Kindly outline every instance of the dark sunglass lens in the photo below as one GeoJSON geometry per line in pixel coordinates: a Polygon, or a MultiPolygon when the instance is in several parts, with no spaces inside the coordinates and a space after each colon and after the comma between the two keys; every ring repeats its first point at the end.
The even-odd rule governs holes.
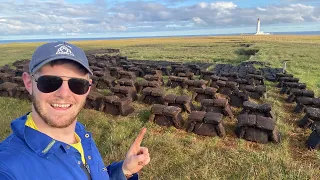
{"type": "Polygon", "coordinates": [[[70,80],[69,78],[68,84],[71,91],[76,94],[81,95],[87,93],[88,90],[90,85],[89,81],[84,79],[76,78],[71,78],[70,80]]]}
{"type": "Polygon", "coordinates": [[[50,93],[55,91],[60,88],[63,82],[62,78],[55,76],[43,75],[45,76],[40,76],[37,81],[37,86],[40,91],[44,93],[50,93]]]}

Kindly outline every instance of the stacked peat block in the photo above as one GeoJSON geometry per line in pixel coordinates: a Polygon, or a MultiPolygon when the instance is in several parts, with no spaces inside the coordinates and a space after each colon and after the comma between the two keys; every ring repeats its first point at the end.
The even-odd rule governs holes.
{"type": "Polygon", "coordinates": [[[291,93],[288,97],[286,101],[289,103],[291,103],[298,100],[297,99],[297,98],[302,97],[307,97],[314,98],[314,92],[310,90],[302,89],[293,89],[292,88],[291,93]]]}
{"type": "Polygon", "coordinates": [[[243,79],[239,78],[240,79],[236,79],[235,81],[238,85],[239,86],[239,90],[244,91],[245,91],[245,87],[248,85],[254,85],[252,84],[248,84],[250,83],[247,79],[243,79]]]}
{"type": "Polygon", "coordinates": [[[190,72],[189,68],[188,68],[183,65],[179,65],[181,66],[178,66],[172,69],[172,73],[174,76],[178,76],[179,73],[189,74],[190,72]]]}
{"type": "Polygon", "coordinates": [[[228,64],[217,64],[213,70],[214,73],[219,76],[222,76],[222,74],[227,73],[237,73],[239,78],[246,78],[247,76],[247,74],[251,74],[256,72],[256,69],[251,62],[247,63],[244,62],[237,66],[235,66],[228,64]]]}
{"type": "Polygon", "coordinates": [[[320,147],[320,126],[317,126],[310,135],[306,143],[308,148],[313,149],[318,149],[319,151],[320,147]]]}
{"type": "Polygon", "coordinates": [[[111,90],[114,94],[115,95],[119,97],[119,98],[123,98],[125,97],[131,99],[133,101],[137,100],[138,98],[137,93],[134,87],[124,86],[115,86],[111,88],[111,90]]]}
{"type": "Polygon", "coordinates": [[[293,82],[283,82],[282,85],[282,87],[280,91],[280,94],[287,94],[289,95],[286,101],[289,103],[295,102],[297,98],[301,96],[312,97],[314,97],[314,93],[312,91],[306,90],[306,85],[305,83],[293,82]]]}
{"type": "Polygon", "coordinates": [[[231,110],[231,108],[229,104],[227,99],[223,98],[218,98],[220,99],[202,99],[201,102],[201,111],[209,112],[213,112],[223,114],[226,116],[230,116],[228,117],[233,118],[233,114],[231,110]]]}
{"type": "Polygon", "coordinates": [[[127,69],[129,70],[128,71],[135,73],[136,77],[143,77],[145,74],[141,68],[137,67],[131,67],[127,69]]]}
{"type": "Polygon", "coordinates": [[[194,73],[190,72],[187,72],[183,73],[181,72],[176,75],[179,77],[187,78],[189,80],[193,80],[194,78],[194,73]]]}
{"type": "Polygon", "coordinates": [[[28,92],[24,86],[18,86],[20,87],[16,87],[15,97],[14,95],[14,97],[18,99],[31,100],[31,98],[28,92]]]}
{"type": "Polygon", "coordinates": [[[102,68],[102,69],[106,69],[107,67],[111,67],[112,65],[110,62],[106,61],[98,61],[96,64],[96,66],[102,68]]]}
{"type": "Polygon", "coordinates": [[[20,66],[19,65],[15,71],[15,76],[18,77],[22,77],[23,73],[24,72],[28,72],[28,70],[24,70],[24,68],[20,66]]]}
{"type": "Polygon", "coordinates": [[[11,82],[18,84],[18,86],[20,86],[24,87],[24,83],[22,77],[20,76],[16,76],[11,78],[11,82]]]}
{"type": "Polygon", "coordinates": [[[182,66],[182,63],[178,63],[175,62],[171,63],[170,67],[171,65],[171,75],[174,75],[174,73],[177,67],[178,68],[182,66]]]}
{"type": "MultiPolygon", "coordinates": [[[[97,77],[93,83],[94,84],[96,84],[96,88],[101,89],[109,89],[114,86],[116,85],[116,78],[111,76],[104,76],[100,77],[97,77]]],[[[92,77],[91,77],[92,79],[94,78],[92,77]]]]}
{"type": "Polygon", "coordinates": [[[119,76],[119,79],[125,78],[128,79],[136,79],[135,73],[133,72],[121,70],[121,71],[118,72],[119,76]]]}
{"type": "Polygon", "coordinates": [[[294,110],[295,113],[299,113],[305,110],[306,107],[309,107],[320,108],[320,98],[304,97],[298,97],[296,101],[297,104],[294,110]]]}
{"type": "Polygon", "coordinates": [[[248,91],[246,91],[246,86],[250,85],[248,80],[246,79],[241,79],[239,78],[234,81],[237,83],[237,88],[233,90],[232,94],[228,97],[230,97],[230,105],[236,107],[242,107],[244,101],[248,101],[249,97],[248,91]]]}
{"type": "Polygon", "coordinates": [[[21,99],[30,100],[30,96],[27,90],[26,90],[24,86],[19,86],[18,84],[10,82],[5,82],[0,84],[0,96],[5,97],[11,97],[21,99]]]}
{"type": "Polygon", "coordinates": [[[131,79],[122,78],[122,79],[117,80],[117,85],[115,86],[123,86],[130,87],[137,91],[138,84],[135,80],[131,79]]]}
{"type": "Polygon", "coordinates": [[[105,96],[102,94],[98,92],[94,91],[90,91],[90,92],[87,97],[86,101],[85,108],[89,109],[93,109],[99,111],[104,111],[105,106],[105,102],[104,100],[105,96]]]}
{"type": "Polygon", "coordinates": [[[250,85],[251,84],[252,84],[256,86],[260,85],[264,85],[264,78],[261,74],[260,76],[258,71],[257,74],[249,74],[247,75],[247,79],[250,85]]]}
{"type": "Polygon", "coordinates": [[[218,92],[218,93],[223,94],[227,96],[231,96],[229,95],[233,94],[234,91],[238,90],[237,83],[232,81],[224,81],[218,80],[217,83],[218,87],[219,85],[218,92]]]}
{"type": "MultiPolygon", "coordinates": [[[[99,66],[90,65],[90,69],[92,70],[93,74],[95,74],[95,72],[101,72],[105,71],[105,68],[97,67],[99,66]]],[[[110,71],[108,69],[108,71],[110,75],[110,71]]]]}
{"type": "Polygon", "coordinates": [[[222,80],[224,82],[228,80],[228,78],[226,77],[221,77],[214,75],[213,74],[210,78],[211,81],[210,86],[211,87],[217,88],[218,90],[219,87],[218,82],[218,80],[220,84],[222,80]]]}
{"type": "Polygon", "coordinates": [[[208,87],[204,89],[200,88],[195,88],[193,94],[193,100],[198,101],[196,102],[200,102],[204,99],[215,99],[217,98],[216,93],[217,93],[217,89],[216,88],[208,87]]]}
{"type": "Polygon", "coordinates": [[[280,79],[284,77],[288,77],[292,78],[293,76],[294,75],[290,74],[279,72],[281,73],[277,73],[276,76],[276,82],[280,82],[282,80],[280,79]]]}
{"type": "Polygon", "coordinates": [[[151,74],[151,70],[150,65],[146,64],[140,64],[139,66],[146,76],[146,74],[151,74]]]}
{"type": "Polygon", "coordinates": [[[148,87],[142,90],[142,94],[140,98],[141,101],[147,104],[163,104],[163,101],[164,93],[163,89],[159,88],[152,88],[148,87]]]}
{"type": "Polygon", "coordinates": [[[0,73],[0,84],[6,82],[10,82],[12,77],[13,77],[13,74],[11,73],[0,73]]]}
{"type": "Polygon", "coordinates": [[[248,85],[244,87],[246,88],[245,89],[244,91],[247,95],[248,93],[248,96],[254,99],[260,99],[262,96],[263,98],[263,96],[266,91],[266,86],[264,85],[260,85],[256,86],[252,85],[248,85]]]}
{"type": "MultiPolygon", "coordinates": [[[[91,90],[97,90],[96,85],[97,87],[98,81],[99,78],[98,77],[94,75],[90,75],[90,79],[92,80],[91,86],[91,90]]],[[[107,87],[106,85],[105,87],[107,87]]]]}
{"type": "Polygon", "coordinates": [[[222,77],[226,77],[228,81],[235,81],[236,79],[240,79],[239,78],[237,73],[225,73],[225,72],[221,74],[222,77]]]}
{"type": "Polygon", "coordinates": [[[237,89],[232,92],[232,93],[229,97],[230,105],[234,107],[241,107],[243,106],[243,102],[244,102],[249,100],[249,98],[248,94],[240,90],[237,89]]]}
{"type": "Polygon", "coordinates": [[[162,86],[164,83],[162,73],[162,71],[158,70],[153,70],[152,69],[151,74],[145,75],[144,78],[145,80],[150,81],[156,81],[160,83],[162,86]]]}
{"type": "Polygon", "coordinates": [[[273,68],[268,67],[264,68],[260,68],[261,71],[266,80],[270,81],[275,82],[277,81],[277,77],[276,74],[283,72],[283,68],[273,68]]]}
{"type": "Polygon", "coordinates": [[[9,65],[5,65],[5,66],[0,67],[0,72],[3,73],[14,74],[14,69],[12,69],[9,65]]]}
{"type": "Polygon", "coordinates": [[[148,81],[144,79],[142,81],[138,82],[137,91],[139,93],[144,89],[148,87],[155,88],[159,88],[161,87],[161,83],[157,81],[148,81]]]}
{"type": "Polygon", "coordinates": [[[266,117],[274,118],[274,116],[271,110],[271,105],[269,104],[257,104],[253,102],[247,101],[246,100],[243,104],[243,108],[240,114],[251,114],[258,115],[266,117]]]}
{"type": "Polygon", "coordinates": [[[19,60],[21,61],[17,61],[12,64],[12,65],[16,67],[16,70],[14,72],[15,76],[18,77],[22,77],[23,72],[28,72],[29,68],[29,66],[30,60],[19,60]]]}
{"type": "Polygon", "coordinates": [[[167,86],[173,88],[177,87],[186,88],[185,81],[188,79],[186,78],[174,76],[169,76],[168,83],[167,81],[167,86]]]}
{"type": "Polygon", "coordinates": [[[125,59],[121,59],[118,64],[120,66],[130,68],[128,67],[132,67],[132,64],[129,60],[125,59]]]}
{"type": "Polygon", "coordinates": [[[282,88],[285,82],[297,82],[295,83],[299,82],[299,78],[294,78],[293,75],[289,74],[277,74],[278,78],[278,82],[279,82],[277,86],[278,88],[282,88]]]}
{"type": "Polygon", "coordinates": [[[273,116],[271,112],[271,104],[263,104],[259,105],[249,101],[245,101],[243,105],[243,110],[237,118],[238,121],[237,126],[235,131],[237,136],[247,140],[265,144],[271,141],[276,143],[280,143],[280,135],[275,126],[276,125],[273,119],[273,116]]]}
{"type": "Polygon", "coordinates": [[[124,64],[126,65],[122,65],[122,66],[125,71],[134,72],[132,73],[137,74],[133,71],[129,71],[129,69],[135,67],[133,64],[124,64]]]}
{"type": "Polygon", "coordinates": [[[280,91],[280,94],[290,94],[291,92],[291,90],[296,89],[306,89],[306,85],[305,83],[291,82],[284,82],[280,91]]]}
{"type": "Polygon", "coordinates": [[[225,129],[222,122],[223,115],[220,113],[212,112],[196,111],[192,111],[189,116],[188,119],[186,127],[187,127],[187,132],[192,132],[199,135],[206,136],[216,136],[225,137],[226,133],[225,134],[225,129]]]}
{"type": "Polygon", "coordinates": [[[201,79],[205,80],[210,81],[211,77],[211,76],[215,75],[215,73],[211,71],[201,71],[201,74],[200,79],[201,79]]]}
{"type": "Polygon", "coordinates": [[[111,76],[116,77],[114,78],[119,78],[119,72],[124,70],[123,69],[122,67],[110,67],[107,69],[109,69],[111,76]]]}
{"type": "Polygon", "coordinates": [[[169,68],[167,67],[162,67],[159,69],[163,72],[161,73],[166,76],[170,76],[171,73],[169,68]]]}
{"type": "Polygon", "coordinates": [[[193,91],[194,88],[200,88],[204,89],[206,88],[206,84],[209,82],[205,80],[186,80],[185,83],[186,87],[189,91],[193,91]]]}
{"type": "Polygon", "coordinates": [[[104,99],[104,110],[103,110],[106,114],[110,114],[115,116],[117,115],[126,116],[130,114],[134,111],[134,109],[131,105],[132,101],[130,98],[120,98],[117,96],[114,95],[110,96],[105,96],[104,99]]]}
{"type": "Polygon", "coordinates": [[[1,84],[0,85],[0,96],[5,97],[14,97],[16,92],[16,88],[19,86],[15,83],[9,82],[5,82],[1,84]]]}
{"type": "Polygon", "coordinates": [[[200,75],[201,73],[201,67],[200,69],[199,65],[195,64],[189,64],[188,66],[190,70],[190,72],[191,72],[195,75],[200,75]]]}
{"type": "Polygon", "coordinates": [[[182,111],[187,111],[185,112],[191,113],[191,111],[195,110],[195,109],[192,103],[192,97],[186,95],[178,96],[173,94],[169,94],[165,96],[163,100],[165,105],[170,106],[176,106],[182,109],[182,111]]]}
{"type": "Polygon", "coordinates": [[[320,108],[306,107],[305,111],[306,113],[306,114],[303,118],[298,121],[298,126],[302,128],[312,128],[312,129],[318,126],[320,126],[320,108]]]}
{"type": "Polygon", "coordinates": [[[181,114],[181,108],[174,106],[170,106],[158,104],[154,104],[152,108],[151,109],[151,114],[149,118],[149,121],[153,122],[161,126],[165,126],[168,127],[173,126],[177,128],[178,129],[182,129],[183,127],[183,120],[181,114]]]}
{"type": "Polygon", "coordinates": [[[107,70],[106,70],[102,69],[104,70],[94,71],[93,70],[93,74],[98,77],[109,76],[111,76],[110,72],[107,70]]]}

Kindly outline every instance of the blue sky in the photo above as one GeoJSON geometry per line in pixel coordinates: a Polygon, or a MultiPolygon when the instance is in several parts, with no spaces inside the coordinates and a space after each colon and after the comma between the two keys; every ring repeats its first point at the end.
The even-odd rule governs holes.
{"type": "Polygon", "coordinates": [[[229,1],[201,0],[119,0],[0,0],[0,39],[18,39],[55,38],[59,37],[68,38],[94,38],[151,36],[189,35],[255,33],[256,27],[257,18],[261,18],[261,30],[265,32],[281,32],[312,31],[320,31],[320,0],[237,0],[229,1]]]}

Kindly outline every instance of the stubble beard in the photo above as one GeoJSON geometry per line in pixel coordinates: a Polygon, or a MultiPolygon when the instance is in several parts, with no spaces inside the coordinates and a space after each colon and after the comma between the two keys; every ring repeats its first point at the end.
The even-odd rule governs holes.
{"type": "Polygon", "coordinates": [[[68,118],[61,123],[62,122],[57,121],[57,119],[61,119],[66,117],[64,116],[52,117],[44,111],[43,110],[41,106],[41,104],[33,94],[31,96],[32,103],[35,110],[42,120],[49,126],[55,128],[64,128],[68,127],[75,121],[76,121],[78,115],[85,104],[85,100],[81,102],[80,101],[80,105],[78,109],[75,109],[74,113],[70,114],[68,118]]]}

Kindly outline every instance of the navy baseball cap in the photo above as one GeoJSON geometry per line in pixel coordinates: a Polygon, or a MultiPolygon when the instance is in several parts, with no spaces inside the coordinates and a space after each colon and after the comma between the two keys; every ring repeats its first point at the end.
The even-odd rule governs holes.
{"type": "Polygon", "coordinates": [[[52,42],[44,44],[38,47],[33,54],[29,66],[29,70],[30,74],[32,74],[39,70],[41,67],[50,62],[55,60],[59,60],[62,59],[74,61],[80,64],[92,75],[93,75],[92,71],[90,69],[88,60],[83,50],[76,46],[66,42],[59,41],[57,42],[52,42]]]}

